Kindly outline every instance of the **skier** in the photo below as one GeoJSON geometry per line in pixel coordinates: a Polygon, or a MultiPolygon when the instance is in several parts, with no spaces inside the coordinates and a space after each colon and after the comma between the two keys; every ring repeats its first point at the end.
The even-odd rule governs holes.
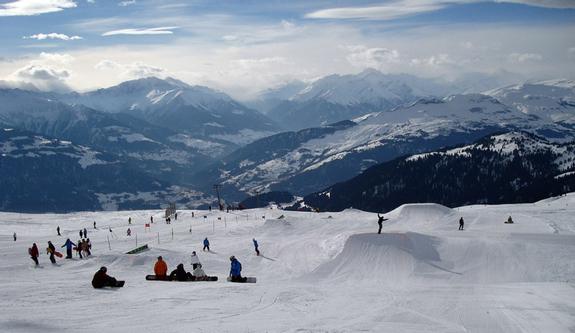
{"type": "Polygon", "coordinates": [[[196,266],[201,266],[199,259],[195,251],[192,251],[191,258],[191,264],[193,269],[195,269],[198,267],[196,266]]]}
{"type": "Polygon", "coordinates": [[[61,236],[60,229],[59,225],[58,227],[57,225],[57,235],[60,236],[61,236]]]}
{"type": "Polygon", "coordinates": [[[131,226],[131,221],[132,221],[131,217],[129,217],[128,221],[131,226]]]}
{"type": "Polygon", "coordinates": [[[378,234],[381,234],[382,226],[383,222],[389,219],[385,219],[383,215],[380,215],[378,212],[378,223],[379,227],[378,234]]]}
{"type": "Polygon", "coordinates": [[[17,239],[17,235],[15,231],[13,234],[13,240],[16,241],[17,239]]]}
{"type": "Polygon", "coordinates": [[[83,232],[84,237],[82,238],[87,238],[87,229],[85,228],[84,227],[83,232]]]}
{"type": "Polygon", "coordinates": [[[150,222],[153,223],[153,216],[150,217],[150,222]]]}
{"type": "Polygon", "coordinates": [[[154,266],[154,272],[156,276],[156,277],[160,277],[165,278],[167,274],[168,266],[167,268],[167,263],[164,261],[163,260],[162,256],[157,257],[157,261],[154,266]]]}
{"type": "Polygon", "coordinates": [[[92,286],[95,288],[102,288],[108,286],[110,286],[115,287],[117,284],[117,280],[113,277],[107,275],[107,268],[103,266],[95,274],[92,281],[92,286]]]}
{"type": "Polygon", "coordinates": [[[94,221],[93,224],[93,228],[96,229],[97,229],[96,225],[96,221],[94,221]]]}
{"type": "Polygon", "coordinates": [[[464,230],[464,220],[462,216],[459,221],[459,230],[464,230]]]}
{"type": "Polygon", "coordinates": [[[206,248],[209,253],[210,250],[209,245],[209,241],[207,237],[206,237],[203,242],[204,248],[203,246],[203,251],[206,251],[206,248]]]}
{"type": "Polygon", "coordinates": [[[71,242],[69,238],[68,238],[65,243],[65,244],[60,247],[66,247],[67,255],[66,254],[66,259],[72,259],[72,247],[77,245],[72,242],[71,242]]]}
{"type": "Polygon", "coordinates": [[[131,236],[131,230],[129,227],[127,230],[127,236],[131,236]]]}
{"type": "Polygon", "coordinates": [[[52,263],[52,264],[56,264],[56,261],[54,255],[56,251],[54,246],[51,241],[48,241],[47,255],[48,253],[50,257],[49,258],[52,263]]]}
{"type": "Polygon", "coordinates": [[[241,277],[241,271],[242,267],[240,262],[234,257],[236,256],[232,256],[230,257],[231,265],[230,273],[231,281],[234,282],[246,282],[247,278],[245,278],[241,277]]]}
{"type": "Polygon", "coordinates": [[[205,272],[203,271],[202,266],[201,264],[198,264],[194,269],[192,273],[196,280],[204,278],[207,276],[205,272]]]}
{"type": "Polygon", "coordinates": [[[38,259],[39,255],[39,251],[37,247],[36,243],[33,243],[32,247],[28,249],[30,255],[32,260],[34,261],[36,266],[40,265],[39,264],[38,259]]]}
{"type": "Polygon", "coordinates": [[[178,215],[176,211],[176,213],[174,215],[175,220],[177,220],[178,215]]]}
{"type": "Polygon", "coordinates": [[[254,246],[257,256],[261,255],[260,254],[259,249],[258,250],[259,246],[257,241],[254,237],[253,242],[254,246]]]}
{"type": "Polygon", "coordinates": [[[84,241],[85,240],[81,239],[80,240],[79,239],[75,248],[80,259],[83,259],[82,253],[82,249],[84,245],[84,241]]]}
{"type": "Polygon", "coordinates": [[[194,280],[194,278],[191,273],[185,271],[184,266],[182,263],[178,264],[176,270],[172,271],[169,277],[173,280],[181,281],[194,280]]]}

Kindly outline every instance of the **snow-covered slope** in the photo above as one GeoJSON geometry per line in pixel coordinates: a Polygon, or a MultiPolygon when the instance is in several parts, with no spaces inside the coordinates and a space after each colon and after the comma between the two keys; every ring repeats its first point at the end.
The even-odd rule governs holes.
{"type": "Polygon", "coordinates": [[[163,210],[37,215],[0,213],[0,252],[4,255],[0,265],[0,293],[9,305],[0,310],[0,327],[7,332],[81,331],[86,332],[171,332],[194,331],[221,332],[502,332],[569,332],[575,325],[575,291],[573,287],[575,239],[575,195],[569,195],[526,205],[472,206],[450,209],[434,204],[409,204],[387,214],[382,235],[377,235],[376,214],[353,210],[336,213],[301,213],[264,209],[230,213],[199,211],[179,211],[178,220],[169,225],[160,222],[163,210]],[[143,278],[151,273],[157,256],[162,255],[171,271],[180,262],[190,271],[189,254],[197,250],[205,272],[220,277],[218,282],[150,282],[143,278]],[[50,265],[44,250],[49,239],[59,248],[69,236],[74,243],[81,228],[87,228],[93,255],[87,259],[58,260],[58,265],[50,265]],[[123,289],[94,290],[90,284],[93,274],[103,265],[108,267],[108,274],[127,282],[123,289]],[[242,275],[258,277],[257,284],[234,284],[226,282],[231,254],[242,262],[242,275]],[[25,250],[36,242],[41,252],[39,267],[35,269],[25,250]],[[134,255],[123,254],[137,244],[149,244],[150,250],[134,255]],[[255,256],[251,238],[258,239],[263,256],[255,256]],[[201,252],[202,240],[209,237],[212,252],[201,252]],[[151,232],[144,231],[144,223],[150,222],[150,215],[155,219],[151,232]],[[465,218],[465,231],[457,231],[459,217],[465,218]],[[503,224],[510,214],[516,224],[503,224]],[[56,236],[56,226],[61,228],[63,237],[56,236]],[[129,226],[133,236],[125,236],[129,226]],[[99,229],[91,228],[95,220],[99,229]]]}
{"type": "Polygon", "coordinates": [[[501,102],[523,113],[543,119],[547,121],[558,123],[563,123],[569,126],[575,125],[575,81],[569,80],[550,80],[510,86],[485,92],[496,98],[501,102]]]}

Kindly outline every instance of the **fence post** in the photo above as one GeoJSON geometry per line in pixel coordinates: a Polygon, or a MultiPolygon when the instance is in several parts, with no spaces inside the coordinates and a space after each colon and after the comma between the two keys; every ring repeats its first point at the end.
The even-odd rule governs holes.
{"type": "Polygon", "coordinates": [[[111,246],[108,234],[107,236],[107,241],[109,246],[109,250],[111,250],[111,246]]]}
{"type": "Polygon", "coordinates": [[[158,231],[157,235],[157,239],[159,245],[160,243],[160,236],[158,231]]]}
{"type": "Polygon", "coordinates": [[[215,221],[214,219],[212,225],[213,223],[213,233],[215,233],[215,221]]]}
{"type": "Polygon", "coordinates": [[[135,236],[136,244],[136,248],[138,245],[138,243],[137,232],[135,236]]]}
{"type": "Polygon", "coordinates": [[[174,238],[174,234],[173,227],[171,232],[172,236],[172,241],[174,238]]]}

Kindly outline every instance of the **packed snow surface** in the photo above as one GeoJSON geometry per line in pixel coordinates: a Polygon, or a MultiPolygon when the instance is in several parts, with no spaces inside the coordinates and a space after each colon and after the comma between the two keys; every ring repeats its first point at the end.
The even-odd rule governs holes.
{"type": "Polygon", "coordinates": [[[0,316],[0,332],[383,332],[573,332],[575,328],[575,226],[575,193],[531,204],[487,206],[479,205],[451,209],[437,204],[409,204],[385,214],[383,234],[377,234],[376,214],[353,210],[336,213],[287,212],[275,209],[264,209],[235,212],[179,211],[178,220],[165,225],[162,211],[84,212],[59,215],[0,213],[0,294],[4,303],[0,316]],[[162,254],[171,271],[180,262],[190,271],[190,252],[197,251],[206,273],[220,277],[218,282],[175,282],[145,281],[144,276],[152,273],[156,257],[162,254]],[[87,259],[58,260],[57,266],[50,264],[44,250],[49,239],[59,248],[68,237],[76,243],[81,228],[86,228],[93,245],[93,256],[87,259]],[[109,275],[126,281],[125,288],[96,290],[89,284],[93,275],[101,265],[107,266],[109,275]],[[257,284],[226,283],[230,255],[235,255],[243,265],[243,275],[257,277],[257,284]],[[41,251],[40,266],[35,268],[26,251],[35,241],[41,251]],[[124,253],[136,247],[136,235],[138,245],[149,244],[150,250],[130,256],[124,253]],[[251,238],[259,240],[261,256],[255,256],[251,238]],[[202,252],[202,239],[209,237],[211,252],[202,252]],[[459,217],[465,218],[465,231],[458,231],[459,217]],[[144,227],[153,214],[155,222],[147,232],[144,227]],[[503,224],[510,214],[515,224],[503,224]],[[56,235],[56,226],[62,229],[62,237],[56,235]],[[129,226],[133,236],[125,235],[129,226]],[[93,220],[99,229],[92,229],[93,220]]]}

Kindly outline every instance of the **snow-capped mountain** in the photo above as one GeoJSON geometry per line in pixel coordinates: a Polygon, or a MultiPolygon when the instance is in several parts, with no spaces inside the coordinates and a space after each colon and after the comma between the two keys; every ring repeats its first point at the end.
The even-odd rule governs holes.
{"type": "Polygon", "coordinates": [[[269,116],[283,126],[292,129],[299,129],[323,125],[357,117],[368,113],[387,110],[402,104],[412,102],[422,97],[446,95],[448,91],[445,86],[430,79],[425,79],[405,74],[384,74],[376,70],[369,69],[355,75],[330,75],[312,82],[269,111],[269,116]]]}
{"type": "Polygon", "coordinates": [[[258,112],[250,109],[237,102],[224,93],[201,86],[191,86],[181,81],[174,79],[161,79],[152,77],[124,82],[116,86],[80,94],[76,93],[59,97],[68,104],[80,104],[95,109],[115,113],[127,113],[157,125],[183,133],[196,139],[201,139],[217,143],[223,141],[230,145],[227,150],[277,132],[278,128],[271,120],[258,112]]]}
{"type": "MultiPolygon", "coordinates": [[[[486,204],[532,202],[571,191],[575,188],[575,143],[561,144],[551,142],[543,138],[522,132],[513,132],[486,137],[471,145],[399,158],[370,168],[352,179],[332,186],[304,198],[305,204],[322,210],[337,211],[352,207],[370,211],[378,212],[391,210],[407,202],[422,202],[433,201],[449,206],[476,204],[486,204]]],[[[302,207],[301,203],[294,207],[302,207]]]]}
{"type": "Polygon", "coordinates": [[[562,123],[567,126],[571,126],[575,125],[575,81],[569,80],[549,80],[510,86],[485,92],[487,94],[496,98],[501,102],[516,109],[521,112],[551,122],[562,123]]]}
{"type": "Polygon", "coordinates": [[[521,130],[562,141],[575,139],[575,130],[560,121],[556,123],[518,111],[501,103],[493,97],[479,94],[449,96],[441,99],[435,98],[422,99],[410,105],[389,111],[370,114],[335,126],[279,134],[253,143],[236,151],[221,163],[209,169],[210,178],[204,175],[203,179],[227,184],[252,194],[256,191],[277,190],[286,190],[299,195],[310,193],[350,178],[371,166],[404,155],[436,150],[445,147],[473,142],[482,137],[497,132],[513,130],[521,130]]]}
{"type": "Polygon", "coordinates": [[[307,83],[298,80],[294,80],[275,87],[266,89],[258,94],[255,99],[245,102],[245,104],[265,114],[266,114],[283,102],[288,100],[307,87],[307,83]]]}
{"type": "Polygon", "coordinates": [[[138,118],[123,113],[113,114],[97,111],[81,105],[71,106],[53,99],[48,95],[14,89],[0,90],[0,123],[6,126],[25,130],[91,147],[101,151],[112,153],[132,161],[145,172],[153,174],[161,179],[174,180],[185,178],[191,172],[211,162],[210,153],[216,149],[225,149],[216,147],[212,145],[205,148],[200,147],[203,141],[197,140],[189,143],[188,138],[168,129],[156,126],[138,118]]]}

